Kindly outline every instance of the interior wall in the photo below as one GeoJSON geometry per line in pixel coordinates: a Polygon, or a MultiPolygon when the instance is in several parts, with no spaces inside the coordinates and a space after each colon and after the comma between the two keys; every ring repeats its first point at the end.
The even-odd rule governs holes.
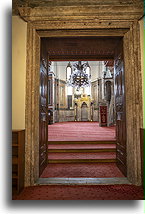
{"type": "Polygon", "coordinates": [[[143,76],[142,81],[142,85],[143,85],[142,89],[143,93],[142,92],[143,98],[143,117],[144,119],[143,128],[145,128],[145,96],[144,98],[145,90],[145,81],[144,83],[145,77],[145,75],[144,68],[145,70],[144,65],[144,36],[145,32],[143,31],[145,31],[144,26],[145,21],[145,17],[144,17],[139,21],[140,25],[140,34],[141,32],[140,37],[141,53],[141,64],[142,78],[143,76]]]}
{"type": "MultiPolygon", "coordinates": [[[[88,61],[91,71],[91,83],[90,92],[87,92],[87,88],[82,89],[82,92],[77,92],[74,87],[72,90],[72,94],[68,94],[68,88],[66,82],[66,69],[69,62],[69,61],[52,61],[51,63],[50,70],[53,74],[54,78],[54,83],[58,78],[58,85],[55,90],[57,91],[51,94],[54,94],[58,96],[54,100],[54,102],[58,101],[57,102],[59,109],[53,108],[51,107],[51,111],[53,111],[53,123],[57,122],[74,121],[75,119],[74,97],[75,93],[76,94],[84,93],[90,95],[92,102],[93,100],[92,120],[95,121],[99,121],[99,104],[100,102],[104,102],[106,103],[105,99],[104,82],[103,77],[104,79],[104,71],[106,71],[106,66],[104,65],[104,61],[88,61]],[[68,109],[68,96],[66,95],[72,95],[72,107],[68,109]]],[[[111,120],[111,124],[113,124],[112,120],[112,118],[114,122],[114,116],[113,112],[114,106],[113,107],[114,99],[114,92],[113,90],[112,97],[112,103],[111,101],[109,105],[108,103],[109,113],[108,125],[109,125],[111,120]]],[[[80,113],[78,113],[77,118],[78,121],[82,120],[81,119],[80,113]]],[[[72,65],[78,61],[71,61],[71,65],[72,65]]],[[[80,106],[78,111],[77,109],[77,112],[79,112],[81,107],[80,106]]],[[[56,106],[55,102],[53,106],[56,106]]]]}
{"type": "Polygon", "coordinates": [[[23,21],[20,17],[16,16],[13,16],[12,19],[12,129],[25,129],[25,98],[26,70],[26,45],[27,27],[27,23],[23,21]]]}

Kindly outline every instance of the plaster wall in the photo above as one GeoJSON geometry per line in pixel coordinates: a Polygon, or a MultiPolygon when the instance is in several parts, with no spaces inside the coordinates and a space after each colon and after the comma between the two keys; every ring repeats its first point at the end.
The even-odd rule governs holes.
{"type": "Polygon", "coordinates": [[[27,23],[23,21],[20,17],[16,16],[13,16],[12,19],[12,129],[25,129],[25,91],[26,85],[25,87],[26,81],[26,49],[27,23]]]}

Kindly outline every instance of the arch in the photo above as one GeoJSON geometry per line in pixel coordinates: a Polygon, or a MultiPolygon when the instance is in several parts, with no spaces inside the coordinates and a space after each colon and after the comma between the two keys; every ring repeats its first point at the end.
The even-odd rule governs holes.
{"type": "Polygon", "coordinates": [[[86,103],[84,101],[81,106],[81,121],[88,121],[88,107],[86,103]]]}
{"type": "Polygon", "coordinates": [[[81,106],[81,109],[83,107],[87,107],[88,109],[88,106],[86,102],[83,102],[81,106]]]}

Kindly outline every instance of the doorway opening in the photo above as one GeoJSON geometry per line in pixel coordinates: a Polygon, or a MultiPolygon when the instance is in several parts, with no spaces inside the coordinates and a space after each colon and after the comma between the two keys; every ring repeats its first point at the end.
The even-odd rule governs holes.
{"type": "Polygon", "coordinates": [[[124,100],[125,96],[124,77],[123,51],[122,38],[118,37],[95,37],[91,38],[85,37],[77,37],[73,38],[43,38],[41,41],[41,57],[40,80],[40,148],[39,153],[40,159],[39,164],[40,177],[51,177],[53,173],[50,173],[51,163],[53,168],[57,167],[58,176],[54,173],[54,177],[70,176],[59,172],[67,169],[74,169],[68,172],[75,177],[79,177],[76,171],[81,171],[78,167],[85,169],[85,163],[88,170],[87,175],[82,173],[82,177],[87,178],[89,173],[92,178],[91,171],[91,166],[93,173],[101,170],[100,174],[94,176],[109,177],[122,177],[126,176],[126,143],[125,130],[126,126],[125,111],[125,104],[124,100]],[[91,71],[89,86],[76,88],[67,84],[67,66],[77,62],[87,62],[91,71]],[[107,167],[112,167],[111,173],[107,175],[107,167]],[[84,129],[81,134],[79,127],[84,129]]]}
{"type": "MultiPolygon", "coordinates": [[[[73,69],[73,65],[76,65],[77,62],[71,61],[53,61],[49,62],[48,99],[48,141],[85,141],[108,140],[115,140],[115,127],[116,123],[115,119],[114,96],[114,65],[113,61],[109,64],[108,62],[102,61],[87,61],[88,66],[90,70],[89,73],[89,83],[86,85],[83,83],[87,81],[82,78],[82,86],[77,87],[77,85],[69,82],[71,76],[74,72],[78,79],[80,78],[80,74],[77,74],[76,70],[73,69]],[[71,66],[71,71],[69,75],[69,73],[68,66],[71,66]],[[85,122],[83,123],[77,123],[79,122],[85,122]],[[88,122],[95,122],[91,123],[88,122]],[[105,127],[107,128],[100,128],[105,127]]],[[[86,62],[81,61],[82,65],[86,62]]]]}

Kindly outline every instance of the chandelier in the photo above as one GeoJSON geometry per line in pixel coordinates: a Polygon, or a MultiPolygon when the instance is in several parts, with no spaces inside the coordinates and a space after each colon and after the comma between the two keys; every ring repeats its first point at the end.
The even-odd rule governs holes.
{"type": "Polygon", "coordinates": [[[69,61],[67,68],[67,85],[70,86],[74,87],[78,90],[82,87],[86,87],[90,86],[91,79],[89,78],[91,78],[90,67],[88,63],[89,62],[86,62],[82,64],[82,63],[80,60],[78,63],[74,63],[72,66],[70,62],[69,61]]]}

